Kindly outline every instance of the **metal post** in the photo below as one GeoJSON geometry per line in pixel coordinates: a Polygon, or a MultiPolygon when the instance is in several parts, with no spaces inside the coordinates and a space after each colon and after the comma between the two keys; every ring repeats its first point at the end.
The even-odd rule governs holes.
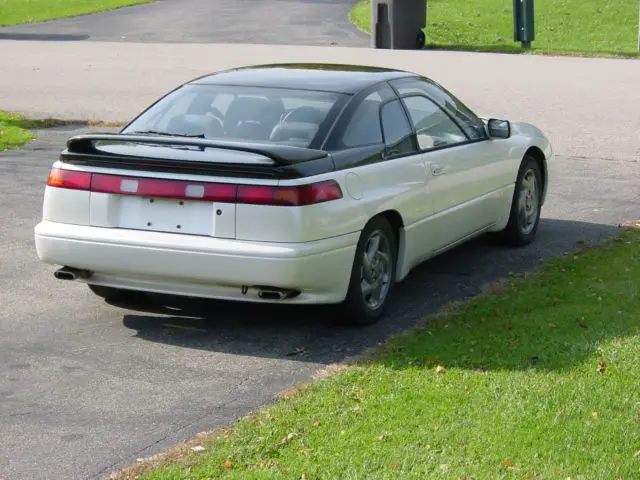
{"type": "Polygon", "coordinates": [[[534,23],[534,0],[513,0],[514,32],[514,41],[520,41],[523,49],[527,49],[531,48],[531,43],[535,38],[534,23]]]}

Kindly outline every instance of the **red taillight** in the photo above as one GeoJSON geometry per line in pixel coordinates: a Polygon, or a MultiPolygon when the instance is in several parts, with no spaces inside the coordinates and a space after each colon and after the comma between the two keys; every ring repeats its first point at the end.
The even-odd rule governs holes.
{"type": "Polygon", "coordinates": [[[70,189],[83,190],[89,190],[91,182],[92,174],[87,172],[82,172],[69,170],[65,170],[56,168],[52,168],[49,174],[46,182],[48,186],[70,189]]]}
{"type": "Polygon", "coordinates": [[[198,200],[229,203],[241,203],[278,206],[304,206],[342,198],[342,192],[337,182],[331,180],[302,186],[285,186],[237,185],[233,184],[196,182],[120,176],[116,175],[96,174],[53,168],[48,176],[47,185],[54,187],[85,190],[99,193],[193,200],[198,200]]]}
{"type": "Polygon", "coordinates": [[[237,202],[242,203],[281,206],[300,206],[309,205],[342,198],[342,192],[338,184],[334,181],[326,181],[313,184],[300,186],[281,187],[246,185],[238,185],[237,202]]]}
{"type": "Polygon", "coordinates": [[[110,175],[94,174],[91,184],[91,191],[95,192],[167,198],[202,200],[231,203],[235,201],[236,195],[236,186],[231,184],[199,183],[184,181],[165,180],[134,177],[123,177],[110,175]]]}

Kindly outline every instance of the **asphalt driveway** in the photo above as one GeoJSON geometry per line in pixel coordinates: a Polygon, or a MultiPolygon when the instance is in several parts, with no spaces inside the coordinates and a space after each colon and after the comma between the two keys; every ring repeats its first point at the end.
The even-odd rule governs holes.
{"type": "Polygon", "coordinates": [[[537,265],[540,259],[560,254],[580,241],[593,242],[615,232],[617,223],[640,213],[637,183],[640,165],[634,162],[556,158],[550,169],[554,181],[536,243],[524,249],[507,249],[482,238],[417,268],[395,293],[386,320],[368,329],[345,328],[332,322],[329,311],[321,308],[270,308],[205,301],[188,304],[167,298],[160,303],[123,308],[105,303],[79,284],[61,282],[53,278],[54,268],[39,264],[33,247],[32,228],[39,219],[44,178],[66,136],[82,130],[61,129],[61,133],[44,135],[27,150],[0,154],[0,260],[3,274],[0,278],[0,433],[0,478],[7,480],[77,479],[101,479],[114,469],[160,451],[203,430],[224,425],[274,399],[277,392],[307,378],[322,367],[359,352],[412,325],[421,316],[434,312],[447,302],[478,293],[484,283],[537,265]],[[607,171],[600,183],[592,180],[607,171]]]}
{"type": "Polygon", "coordinates": [[[134,6],[94,14],[39,23],[0,28],[0,39],[68,41],[80,40],[123,42],[251,43],[305,45],[369,46],[369,37],[354,27],[348,20],[348,12],[356,0],[160,0],[153,3],[134,6]]]}

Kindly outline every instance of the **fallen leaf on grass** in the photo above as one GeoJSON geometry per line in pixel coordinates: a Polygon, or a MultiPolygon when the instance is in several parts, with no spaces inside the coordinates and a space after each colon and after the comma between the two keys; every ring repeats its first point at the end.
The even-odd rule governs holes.
{"type": "Polygon", "coordinates": [[[605,371],[606,365],[607,364],[603,361],[599,361],[598,363],[597,372],[598,373],[603,375],[605,371]]]}
{"type": "Polygon", "coordinates": [[[592,415],[593,418],[598,418],[598,413],[594,411],[593,411],[591,415],[592,415]]]}
{"type": "Polygon", "coordinates": [[[223,466],[225,470],[230,470],[232,467],[232,462],[229,460],[228,460],[224,462],[223,466]]]}
{"type": "Polygon", "coordinates": [[[379,436],[377,436],[375,437],[377,441],[381,441],[384,440],[385,436],[381,435],[379,436]]]}
{"type": "Polygon", "coordinates": [[[635,458],[640,456],[640,449],[635,449],[633,453],[633,457],[635,458]]]}
{"type": "Polygon", "coordinates": [[[192,451],[198,453],[196,452],[201,452],[205,450],[205,448],[203,446],[197,445],[192,447],[191,448],[192,451]]]}
{"type": "Polygon", "coordinates": [[[391,469],[392,471],[397,469],[398,465],[394,463],[392,464],[391,465],[391,469]]]}
{"type": "Polygon", "coordinates": [[[307,478],[306,473],[303,472],[300,478],[300,480],[307,480],[307,478]]]}
{"type": "Polygon", "coordinates": [[[301,455],[303,455],[309,457],[310,455],[310,449],[308,448],[304,448],[306,449],[299,450],[297,453],[301,455]]]}
{"type": "Polygon", "coordinates": [[[445,366],[439,365],[435,368],[435,372],[438,373],[442,373],[446,372],[446,368],[444,367],[445,366]]]}
{"type": "Polygon", "coordinates": [[[288,443],[294,438],[296,437],[296,434],[294,433],[290,433],[285,437],[282,440],[276,444],[279,445],[284,445],[288,443]]]}
{"type": "Polygon", "coordinates": [[[320,423],[320,419],[318,417],[314,417],[313,420],[313,425],[317,427],[320,423]]]}
{"type": "Polygon", "coordinates": [[[578,326],[584,329],[587,329],[588,327],[584,322],[584,317],[579,317],[581,318],[576,318],[575,321],[578,326]]]}
{"type": "Polygon", "coordinates": [[[435,431],[437,431],[439,428],[440,427],[436,424],[433,424],[432,426],[435,431]]]}

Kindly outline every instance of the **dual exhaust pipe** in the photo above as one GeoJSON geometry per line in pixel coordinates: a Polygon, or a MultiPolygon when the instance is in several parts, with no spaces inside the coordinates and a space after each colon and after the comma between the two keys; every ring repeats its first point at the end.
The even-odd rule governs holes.
{"type": "MultiPolygon", "coordinates": [[[[282,300],[295,297],[300,293],[298,290],[264,286],[258,286],[258,297],[265,300],[282,300]]],[[[65,266],[55,271],[54,274],[55,278],[61,280],[73,281],[79,279],[83,279],[90,278],[93,274],[93,272],[85,269],[79,269],[72,267],[65,266]]],[[[246,292],[247,287],[243,287],[243,292],[246,292]]]]}

